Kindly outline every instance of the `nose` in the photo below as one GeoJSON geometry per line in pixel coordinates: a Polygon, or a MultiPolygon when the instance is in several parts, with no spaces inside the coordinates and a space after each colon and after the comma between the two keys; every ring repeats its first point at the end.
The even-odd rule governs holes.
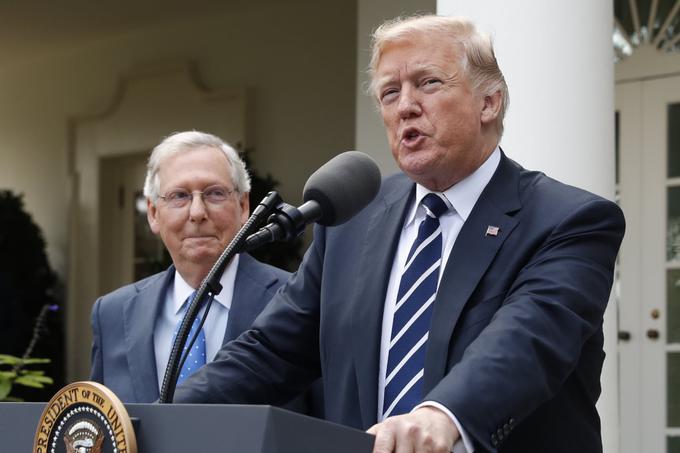
{"type": "Polygon", "coordinates": [[[190,220],[194,222],[199,222],[207,218],[207,211],[205,203],[201,194],[194,193],[190,204],[189,209],[190,220]]]}
{"type": "Polygon", "coordinates": [[[399,116],[404,119],[411,117],[420,115],[422,112],[421,106],[418,98],[416,90],[407,85],[402,88],[400,93],[397,107],[399,116]]]}

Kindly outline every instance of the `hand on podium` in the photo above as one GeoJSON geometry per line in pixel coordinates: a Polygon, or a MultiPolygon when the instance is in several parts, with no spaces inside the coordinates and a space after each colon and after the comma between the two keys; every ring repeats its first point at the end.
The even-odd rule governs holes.
{"type": "Polygon", "coordinates": [[[450,453],[455,442],[459,439],[460,435],[456,426],[446,413],[434,407],[426,406],[417,409],[411,413],[387,418],[382,422],[371,427],[367,432],[376,436],[373,453],[390,453],[398,451],[432,452],[437,453],[450,453]]]}

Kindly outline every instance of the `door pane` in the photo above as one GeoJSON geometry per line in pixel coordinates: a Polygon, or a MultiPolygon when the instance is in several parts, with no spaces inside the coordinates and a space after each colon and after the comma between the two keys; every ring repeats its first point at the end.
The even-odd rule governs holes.
{"type": "Polygon", "coordinates": [[[680,427],[680,353],[667,353],[667,380],[666,384],[667,394],[667,427],[680,427]]]}
{"type": "Polygon", "coordinates": [[[667,453],[680,453],[680,437],[668,437],[667,440],[667,453]]]}
{"type": "Polygon", "coordinates": [[[667,272],[667,343],[680,343],[680,269],[672,269],[667,272]]]}
{"type": "Polygon", "coordinates": [[[668,189],[667,206],[667,261],[680,261],[680,187],[672,187],[668,189]]]}
{"type": "Polygon", "coordinates": [[[680,103],[668,104],[668,110],[667,114],[668,126],[667,130],[668,140],[668,177],[671,178],[680,176],[680,103]]]}
{"type": "Polygon", "coordinates": [[[619,170],[620,166],[620,112],[616,110],[615,115],[615,181],[618,187],[620,180],[619,170]]]}
{"type": "Polygon", "coordinates": [[[138,280],[162,271],[168,268],[171,263],[171,259],[159,237],[152,233],[148,225],[146,199],[141,191],[137,191],[134,195],[133,207],[134,225],[134,279],[138,280]]]}

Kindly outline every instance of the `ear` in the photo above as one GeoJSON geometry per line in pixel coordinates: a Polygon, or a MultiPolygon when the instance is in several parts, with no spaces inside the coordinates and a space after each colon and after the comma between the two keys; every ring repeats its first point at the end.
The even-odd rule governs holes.
{"type": "Polygon", "coordinates": [[[480,119],[481,119],[482,124],[489,124],[495,122],[500,112],[502,100],[501,97],[501,91],[499,90],[490,95],[484,96],[480,119]]]}
{"type": "Polygon", "coordinates": [[[241,210],[241,226],[245,224],[250,216],[249,201],[249,193],[242,193],[239,202],[241,210]]]}
{"type": "Polygon", "coordinates": [[[160,229],[158,217],[158,210],[150,198],[147,198],[147,218],[151,231],[158,236],[160,229]]]}

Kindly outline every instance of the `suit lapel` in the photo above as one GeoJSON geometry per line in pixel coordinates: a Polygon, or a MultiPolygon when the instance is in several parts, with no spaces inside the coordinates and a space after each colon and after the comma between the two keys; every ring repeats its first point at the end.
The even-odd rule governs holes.
{"type": "MultiPolygon", "coordinates": [[[[124,311],[124,326],[127,351],[127,359],[131,375],[136,400],[142,402],[148,402],[158,399],[159,395],[153,332],[155,321],[164,302],[167,286],[172,283],[174,276],[174,267],[172,267],[163,274],[143,288],[133,297],[125,302],[124,311]]],[[[165,369],[157,372],[164,373],[165,369]]]]}
{"type": "Polygon", "coordinates": [[[435,302],[426,357],[424,381],[424,394],[430,391],[446,374],[446,365],[449,347],[454,328],[465,305],[503,243],[517,224],[517,219],[507,214],[516,212],[521,206],[518,193],[519,173],[517,167],[502,154],[499,166],[459,233],[443,273],[435,302]],[[496,234],[486,234],[489,227],[498,227],[496,234]]]}
{"type": "Polygon", "coordinates": [[[406,211],[413,197],[413,184],[404,177],[404,182],[395,190],[385,196],[383,206],[377,209],[370,221],[364,237],[363,252],[357,264],[361,283],[355,289],[355,293],[349,300],[353,301],[353,305],[350,309],[353,313],[353,323],[352,334],[360,406],[363,426],[370,426],[377,421],[378,383],[381,332],[385,297],[391,269],[406,211]]]}
{"type": "Polygon", "coordinates": [[[266,290],[277,281],[276,277],[266,275],[259,270],[254,258],[246,254],[240,254],[234,286],[233,294],[224,338],[223,345],[239,336],[243,332],[249,329],[255,319],[270,300],[266,297],[266,290]]]}

